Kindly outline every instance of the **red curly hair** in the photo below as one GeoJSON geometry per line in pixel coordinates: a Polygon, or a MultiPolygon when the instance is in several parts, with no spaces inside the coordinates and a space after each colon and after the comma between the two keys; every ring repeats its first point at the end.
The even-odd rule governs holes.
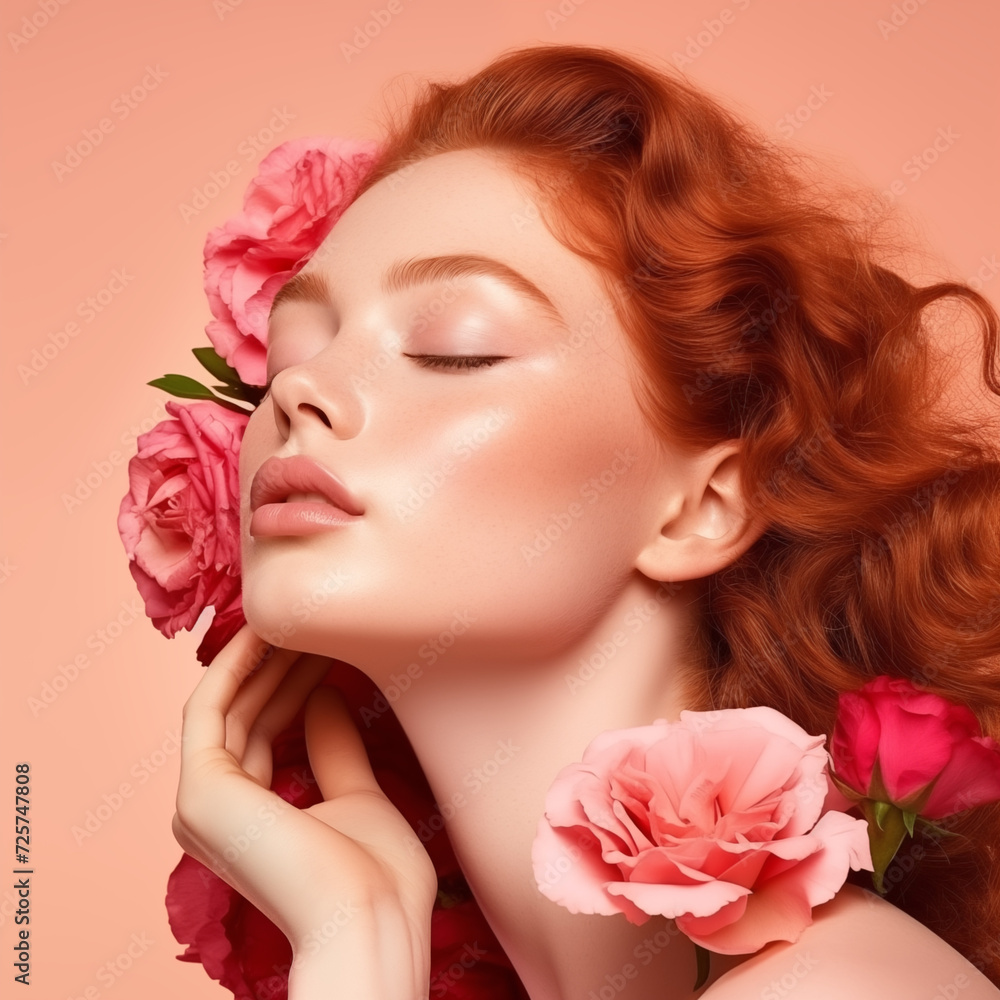
{"type": "MultiPolygon", "coordinates": [[[[769,527],[746,554],[707,581],[700,651],[704,665],[692,707],[707,709],[770,704],[813,733],[831,733],[838,694],[881,674],[903,677],[971,708],[993,736],[1000,738],[1000,462],[974,421],[948,414],[940,404],[947,385],[935,372],[926,308],[949,299],[964,307],[982,333],[982,378],[991,393],[1000,395],[996,358],[998,318],[990,303],[968,285],[949,281],[919,287],[876,261],[898,245],[881,241],[878,214],[859,212],[850,192],[811,179],[795,154],[779,147],[679,76],[606,49],[578,46],[539,46],[508,52],[462,83],[428,83],[402,118],[389,120],[380,160],[358,193],[420,158],[454,150],[483,147],[503,156],[533,183],[545,222],[562,244],[599,267],[612,304],[638,359],[637,390],[644,413],[665,438],[701,449],[735,436],[742,439],[742,479],[749,506],[769,527]]],[[[983,807],[950,821],[956,837],[916,839],[889,868],[890,899],[938,933],[1000,985],[1000,862],[1000,808],[983,807]]]]}

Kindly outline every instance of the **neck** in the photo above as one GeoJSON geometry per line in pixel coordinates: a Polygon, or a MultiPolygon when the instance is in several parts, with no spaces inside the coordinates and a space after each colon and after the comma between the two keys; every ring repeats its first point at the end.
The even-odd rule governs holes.
{"type": "MultiPolygon", "coordinates": [[[[534,1000],[561,1000],[609,996],[628,985],[630,1000],[691,997],[696,967],[693,946],[668,922],[658,917],[637,928],[623,916],[575,915],[540,894],[532,871],[531,850],[547,790],[561,767],[579,760],[591,739],[603,730],[647,725],[656,718],[677,719],[682,708],[693,705],[686,682],[698,656],[689,640],[699,612],[697,585],[658,584],[636,574],[586,636],[544,661],[484,664],[463,654],[460,639],[393,704],[428,779],[461,866],[479,904],[534,1000]]],[[[733,962],[713,957],[712,981],[733,962]]],[[[382,667],[370,674],[383,689],[391,681],[382,667]]]]}

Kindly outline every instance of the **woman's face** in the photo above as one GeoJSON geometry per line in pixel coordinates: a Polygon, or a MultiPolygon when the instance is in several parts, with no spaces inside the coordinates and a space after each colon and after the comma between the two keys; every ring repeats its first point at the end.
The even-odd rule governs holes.
{"type": "Polygon", "coordinates": [[[561,245],[546,228],[528,185],[488,151],[470,150],[437,155],[380,181],[349,207],[295,284],[310,297],[281,294],[272,313],[267,353],[271,392],[250,419],[241,450],[241,480],[244,607],[250,624],[272,642],[357,663],[414,660],[422,647],[461,650],[479,659],[526,659],[550,654],[581,636],[635,572],[634,561],[661,506],[664,454],[632,396],[632,355],[593,267],[561,245]],[[304,455],[336,475],[364,510],[355,520],[307,534],[295,516],[288,535],[251,532],[251,482],[265,459],[304,455]],[[495,274],[468,274],[469,257],[480,259],[495,274]]]}

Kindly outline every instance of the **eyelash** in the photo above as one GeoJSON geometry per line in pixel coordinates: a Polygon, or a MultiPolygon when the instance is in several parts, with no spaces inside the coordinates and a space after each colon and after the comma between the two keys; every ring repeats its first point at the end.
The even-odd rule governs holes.
{"type": "MultiPolygon", "coordinates": [[[[470,370],[482,367],[489,367],[501,361],[506,360],[506,356],[448,356],[404,354],[404,356],[414,359],[423,366],[429,368],[462,369],[470,370]]],[[[276,375],[272,375],[267,381],[263,388],[262,399],[266,397],[270,391],[272,383],[276,375]]]]}
{"type": "Polygon", "coordinates": [[[417,360],[422,366],[430,368],[473,369],[492,366],[498,362],[506,359],[505,356],[448,356],[404,354],[404,356],[417,360]]]}

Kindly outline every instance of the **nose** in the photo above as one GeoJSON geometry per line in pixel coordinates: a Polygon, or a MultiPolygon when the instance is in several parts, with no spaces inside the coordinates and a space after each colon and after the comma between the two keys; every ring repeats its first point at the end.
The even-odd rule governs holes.
{"type": "Polygon", "coordinates": [[[363,422],[363,414],[360,402],[350,385],[345,372],[330,371],[330,365],[321,365],[314,359],[309,363],[292,366],[277,373],[272,380],[269,395],[276,425],[284,440],[297,433],[306,435],[327,429],[340,438],[351,438],[357,434],[363,422]]]}

